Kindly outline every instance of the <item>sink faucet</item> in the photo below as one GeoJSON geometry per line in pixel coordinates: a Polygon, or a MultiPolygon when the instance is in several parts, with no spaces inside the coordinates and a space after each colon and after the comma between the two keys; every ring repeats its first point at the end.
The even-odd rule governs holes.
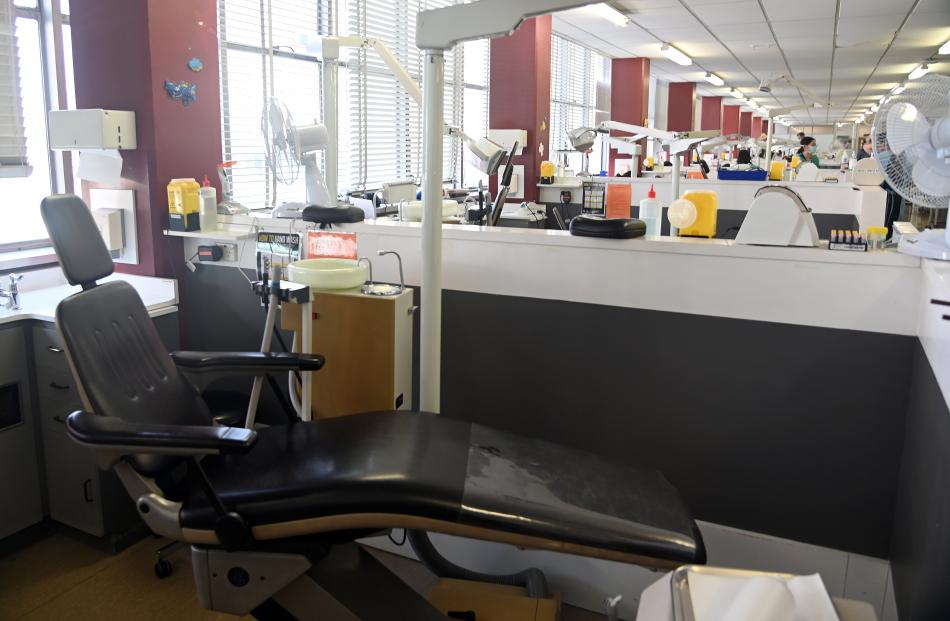
{"type": "Polygon", "coordinates": [[[16,311],[21,309],[19,301],[19,297],[18,282],[23,278],[22,274],[12,273],[8,275],[10,282],[9,289],[4,289],[0,286],[0,299],[5,300],[4,309],[16,311]]]}

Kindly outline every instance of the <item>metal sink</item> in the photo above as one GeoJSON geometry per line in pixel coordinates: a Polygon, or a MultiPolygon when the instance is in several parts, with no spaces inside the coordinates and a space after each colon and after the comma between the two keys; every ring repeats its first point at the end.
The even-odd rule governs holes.
{"type": "Polygon", "coordinates": [[[367,266],[354,260],[326,258],[319,258],[315,259],[307,259],[291,263],[288,267],[288,274],[291,281],[309,285],[312,289],[325,290],[341,290],[359,287],[367,281],[369,272],[367,266]]]}

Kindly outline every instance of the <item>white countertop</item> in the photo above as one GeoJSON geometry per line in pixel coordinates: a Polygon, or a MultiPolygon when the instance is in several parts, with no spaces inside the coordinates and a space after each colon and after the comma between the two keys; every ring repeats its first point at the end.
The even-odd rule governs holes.
{"type": "MultiPolygon", "coordinates": [[[[21,283],[20,304],[22,310],[14,311],[0,309],[0,324],[31,319],[50,322],[55,321],[55,310],[60,301],[82,289],[78,286],[72,286],[67,283],[58,267],[53,270],[43,270],[36,272],[29,272],[21,283]]],[[[151,317],[159,316],[177,311],[178,297],[177,282],[171,279],[157,278],[118,273],[105,278],[101,282],[120,280],[130,283],[140,295],[151,317]]]]}
{"type": "MultiPolygon", "coordinates": [[[[891,251],[854,253],[815,248],[742,246],[731,240],[657,237],[622,240],[576,237],[562,231],[501,227],[494,228],[446,224],[443,229],[443,286],[449,290],[535,298],[762,321],[907,335],[917,335],[917,312],[921,279],[920,259],[891,251]]],[[[376,278],[389,282],[399,282],[395,262],[377,258],[378,250],[396,250],[403,258],[407,285],[421,284],[421,224],[385,220],[335,226],[336,230],[357,232],[360,256],[372,257],[376,278]]],[[[306,222],[235,216],[221,220],[233,228],[289,232],[308,230],[306,222]]],[[[243,268],[254,269],[254,241],[239,242],[243,268]]],[[[185,255],[193,254],[200,239],[185,239],[185,255]]],[[[200,267],[232,266],[237,264],[221,262],[200,267]]]]}

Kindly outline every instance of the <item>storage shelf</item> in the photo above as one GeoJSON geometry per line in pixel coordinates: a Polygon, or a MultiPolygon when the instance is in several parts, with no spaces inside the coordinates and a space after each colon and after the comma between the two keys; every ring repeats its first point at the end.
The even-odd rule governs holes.
{"type": "Polygon", "coordinates": [[[166,229],[163,233],[167,236],[184,237],[204,239],[216,241],[235,241],[250,238],[256,234],[254,230],[235,231],[228,229],[202,230],[196,231],[175,231],[166,229]]]}

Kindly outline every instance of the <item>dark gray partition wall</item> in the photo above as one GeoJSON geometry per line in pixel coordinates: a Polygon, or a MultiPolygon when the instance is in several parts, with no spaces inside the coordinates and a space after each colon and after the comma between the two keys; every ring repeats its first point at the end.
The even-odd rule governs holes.
{"type": "MultiPolygon", "coordinates": [[[[901,618],[932,618],[933,611],[950,609],[950,532],[950,417],[917,338],[831,329],[462,292],[444,292],[443,413],[659,468],[679,488],[699,519],[892,560],[901,618]]],[[[256,348],[261,336],[264,313],[237,269],[203,266],[180,280],[183,346],[198,349],[256,348]]]]}
{"type": "MultiPolygon", "coordinates": [[[[888,557],[914,338],[546,300],[446,291],[444,296],[442,413],[660,468],[681,491],[698,518],[707,521],[884,558],[888,557]]],[[[203,266],[181,280],[184,345],[201,349],[257,348],[264,314],[237,269],[203,266]]]]}
{"type": "Polygon", "coordinates": [[[904,450],[898,490],[891,556],[892,572],[900,618],[906,620],[947,619],[950,608],[950,412],[922,348],[918,343],[913,356],[913,372],[907,417],[904,450]]]}

